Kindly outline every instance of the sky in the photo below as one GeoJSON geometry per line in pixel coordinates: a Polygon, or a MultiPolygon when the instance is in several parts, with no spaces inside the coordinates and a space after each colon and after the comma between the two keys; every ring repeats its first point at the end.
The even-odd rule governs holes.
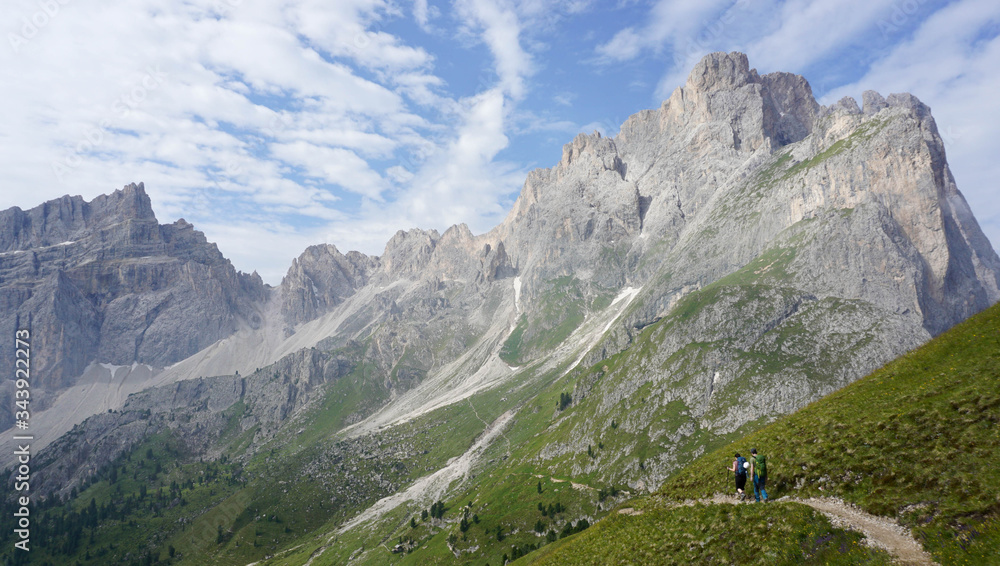
{"type": "Polygon", "coordinates": [[[4,0],[0,22],[6,45],[0,46],[0,208],[28,208],[69,193],[91,199],[133,182],[144,182],[160,223],[183,218],[195,225],[243,272],[257,271],[270,284],[278,284],[291,263],[308,245],[324,243],[377,255],[398,229],[443,229],[460,222],[481,234],[499,223],[515,200],[528,170],[556,165],[563,145],[580,132],[614,135],[629,114],[660,106],[702,56],[713,51],[743,51],[758,72],[787,71],[805,75],[822,105],[872,89],[882,93],[911,92],[932,108],[954,175],[988,237],[1000,242],[1000,134],[1000,1],[934,2],[930,0],[617,0],[183,0],[4,0]]]}

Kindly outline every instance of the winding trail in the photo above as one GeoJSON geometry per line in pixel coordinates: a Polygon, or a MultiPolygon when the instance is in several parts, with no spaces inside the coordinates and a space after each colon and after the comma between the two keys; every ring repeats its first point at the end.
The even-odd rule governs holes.
{"type": "MultiPolygon", "coordinates": [[[[862,533],[870,544],[891,553],[900,564],[908,566],[939,566],[914,538],[909,530],[889,518],[870,514],[839,499],[831,498],[811,498],[803,499],[786,496],[772,501],[776,503],[792,502],[810,506],[829,518],[834,527],[852,530],[862,533]]],[[[712,498],[684,501],[673,506],[688,506],[696,504],[741,504],[750,502],[739,501],[735,496],[717,494],[712,498]]],[[[630,507],[618,509],[618,513],[626,515],[640,515],[644,512],[630,507]]]]}
{"type": "Polygon", "coordinates": [[[788,501],[807,505],[821,512],[829,518],[835,527],[844,528],[858,531],[865,535],[876,546],[882,548],[895,556],[901,564],[916,566],[938,566],[929,553],[928,554],[913,537],[910,531],[889,518],[870,514],[840,500],[831,498],[811,498],[807,499],[789,498],[782,498],[776,501],[788,501]]]}

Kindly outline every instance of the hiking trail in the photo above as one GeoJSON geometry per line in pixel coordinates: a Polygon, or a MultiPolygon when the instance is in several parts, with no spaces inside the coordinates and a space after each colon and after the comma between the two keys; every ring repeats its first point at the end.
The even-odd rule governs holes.
{"type": "MultiPolygon", "coordinates": [[[[857,531],[864,535],[869,544],[887,551],[901,564],[908,566],[939,566],[913,537],[910,531],[890,518],[870,514],[839,499],[833,498],[809,498],[803,499],[786,496],[771,501],[777,503],[793,502],[809,506],[824,514],[835,527],[857,531]]],[[[684,501],[673,506],[688,506],[696,504],[731,504],[752,503],[739,501],[735,496],[717,494],[711,498],[684,501]]],[[[630,507],[618,509],[618,513],[628,515],[640,515],[644,512],[630,507]]]]}
{"type": "Polygon", "coordinates": [[[784,497],[775,501],[789,501],[807,505],[821,512],[829,518],[835,527],[859,531],[876,546],[884,549],[894,556],[902,564],[914,566],[938,566],[929,553],[925,551],[913,537],[909,529],[903,527],[890,518],[870,514],[838,499],[830,498],[814,498],[802,499],[784,497]]]}

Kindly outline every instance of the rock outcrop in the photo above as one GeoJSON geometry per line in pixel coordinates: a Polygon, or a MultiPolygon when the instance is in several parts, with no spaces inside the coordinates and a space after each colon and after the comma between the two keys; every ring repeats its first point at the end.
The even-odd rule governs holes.
{"type": "MultiPolygon", "coordinates": [[[[79,197],[64,197],[25,211],[15,208],[0,212],[0,331],[11,336],[18,320],[25,327],[30,319],[33,349],[32,368],[38,401],[44,403],[43,389],[51,394],[71,384],[92,361],[126,366],[135,362],[161,367],[179,361],[228,336],[241,327],[261,324],[259,310],[268,295],[259,275],[238,273],[216,247],[184,220],[164,225],[158,223],[141,182],[87,202],[79,197]]],[[[2,402],[0,425],[10,426],[9,403],[2,402]]]]}
{"type": "MultiPolygon", "coordinates": [[[[669,435],[672,444],[649,462],[650,469],[665,475],[676,461],[675,449],[699,427],[715,435],[789,411],[853,380],[1000,299],[1000,260],[983,234],[948,169],[944,146],[928,108],[911,95],[864,92],[862,107],[849,97],[823,108],[803,77],[787,73],[758,74],[740,52],[706,55],[662,106],[630,116],[615,137],[581,134],[564,146],[558,165],[530,172],[512,209],[501,225],[479,236],[461,224],[444,231],[413,229],[393,235],[379,258],[317,244],[296,258],[279,288],[268,289],[254,276],[241,275],[185,221],[159,226],[140,184],[88,203],[67,197],[26,212],[15,209],[0,214],[0,299],[7,332],[16,316],[31,313],[53,388],[70,379],[89,362],[167,364],[194,353],[217,373],[246,373],[313,346],[328,353],[349,350],[381,395],[380,425],[460,401],[530,370],[539,378],[592,368],[626,350],[615,367],[577,382],[574,398],[598,397],[593,414],[572,431],[574,451],[612,423],[619,403],[641,390],[658,393],[623,420],[621,432],[643,434],[671,403],[683,403],[686,421],[669,435]],[[729,411],[737,403],[751,410],[729,411]]],[[[295,404],[289,391],[268,396],[274,421],[282,421],[295,404]]],[[[626,464],[610,467],[606,479],[630,481],[639,470],[626,464]]]]}
{"type": "Polygon", "coordinates": [[[281,310],[285,323],[291,327],[314,319],[330,310],[359,288],[367,284],[371,275],[379,265],[378,258],[371,258],[354,250],[344,255],[332,244],[310,246],[293,262],[281,284],[281,310]]]}
{"type": "Polygon", "coordinates": [[[104,468],[148,437],[166,431],[185,445],[187,457],[203,456],[214,459],[219,456],[219,441],[229,425],[230,435],[255,430],[250,443],[254,448],[269,440],[280,425],[315,403],[324,386],[344,376],[354,367],[354,362],[342,356],[333,356],[313,350],[305,350],[285,357],[275,364],[245,377],[237,375],[180,381],[170,386],[155,388],[131,396],[122,408],[97,415],[87,420],[85,426],[77,426],[46,450],[37,465],[45,471],[37,476],[34,492],[44,497],[56,493],[65,497],[72,488],[95,472],[104,468]],[[242,400],[244,409],[238,413],[226,411],[242,400]]]}

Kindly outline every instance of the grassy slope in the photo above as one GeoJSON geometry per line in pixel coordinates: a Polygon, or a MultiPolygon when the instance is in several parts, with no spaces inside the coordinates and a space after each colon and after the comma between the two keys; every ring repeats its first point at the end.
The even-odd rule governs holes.
{"type": "Polygon", "coordinates": [[[891,564],[888,553],[860,544],[861,535],[833,528],[822,515],[803,505],[795,504],[778,506],[720,505],[666,506],[663,501],[646,500],[639,515],[615,514],[582,533],[548,546],[519,560],[515,564],[559,565],[563,566],[621,564],[740,564],[768,566],[781,564],[874,565],[891,564]]]}
{"type": "MultiPolygon", "coordinates": [[[[688,527],[679,522],[686,514],[671,511],[670,502],[731,491],[728,477],[720,473],[735,451],[748,452],[754,445],[768,455],[771,497],[837,496],[870,512],[891,517],[912,528],[916,537],[941,564],[994,564],[1000,543],[1000,476],[996,473],[1000,452],[1000,306],[995,306],[863,379],[795,413],[700,458],[671,477],[658,494],[634,504],[653,510],[636,518],[623,515],[528,557],[541,564],[593,563],[586,559],[603,551],[606,561],[621,560],[637,549],[659,549],[663,554],[653,562],[669,561],[668,554],[688,552],[675,543],[688,527]],[[630,534],[631,546],[619,540],[626,534],[630,534]]],[[[758,551],[783,556],[790,540],[809,542],[801,537],[816,524],[813,519],[792,516],[798,505],[772,506],[747,510],[750,521],[763,512],[778,528],[792,531],[766,542],[758,551]]],[[[705,534],[727,532],[728,520],[720,509],[696,513],[705,534]]],[[[739,560],[741,554],[725,554],[728,542],[717,537],[707,543],[696,559],[708,561],[709,551],[720,559],[739,560]]]]}
{"type": "MultiPolygon", "coordinates": [[[[392,514],[385,527],[375,528],[376,537],[359,533],[343,538],[317,564],[346,559],[353,549],[412,539],[418,548],[406,556],[391,555],[387,549],[367,551],[361,562],[382,564],[497,563],[516,546],[547,544],[547,537],[533,530],[537,521],[561,534],[567,522],[604,517],[620,498],[601,501],[600,490],[627,490],[626,480],[639,479],[649,484],[650,463],[665,457],[679,465],[762,426],[768,419],[758,419],[725,436],[700,428],[696,422],[689,431],[691,408],[672,394],[690,380],[685,371],[634,371],[651,366],[650,360],[667,331],[684,334],[685,321],[718,303],[720,293],[735,294],[743,310],[770,316],[794,291],[773,285],[786,277],[785,267],[795,255],[791,250],[774,249],[734,275],[686,297],[672,314],[646,328],[629,349],[594,366],[538,380],[545,384],[542,391],[518,394],[523,404],[504,436],[504,441],[493,447],[475,478],[444,501],[449,510],[443,521],[420,521],[418,507],[392,514]],[[647,381],[612,405],[603,406],[610,393],[630,381],[668,374],[670,383],[647,381]],[[472,525],[463,538],[458,526],[461,510],[469,503],[482,522],[472,525]],[[552,518],[539,512],[537,504],[549,505],[559,500],[568,510],[552,518]],[[560,393],[574,393],[573,403],[561,411],[557,409],[560,393]],[[575,490],[550,478],[569,479],[586,487],[575,490]],[[495,539],[497,526],[506,534],[501,542],[495,539]],[[416,516],[417,528],[410,528],[409,517],[416,516]],[[539,477],[543,484],[543,494],[536,493],[539,477]]],[[[782,361],[771,357],[768,352],[753,352],[762,366],[753,375],[766,375],[772,366],[783,367],[782,361]]],[[[277,564],[301,564],[317,546],[306,545],[297,555],[273,561],[277,564]]],[[[806,340],[810,335],[806,327],[790,322],[777,330],[806,340]]],[[[826,358],[803,363],[816,368],[817,380],[825,379],[818,366],[838,363],[826,358]]],[[[837,309],[823,303],[821,310],[827,313],[837,309]]],[[[476,405],[490,406],[484,399],[476,405]]]]}

